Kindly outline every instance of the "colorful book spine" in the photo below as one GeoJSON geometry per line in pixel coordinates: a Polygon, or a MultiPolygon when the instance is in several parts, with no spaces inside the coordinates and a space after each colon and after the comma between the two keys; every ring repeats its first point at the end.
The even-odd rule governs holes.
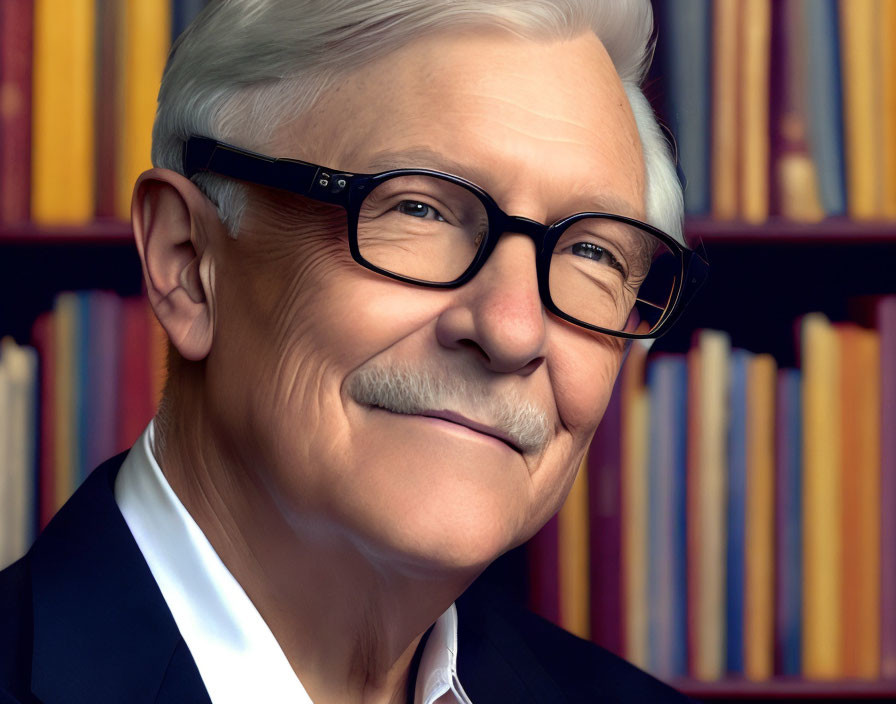
{"type": "Polygon", "coordinates": [[[775,673],[787,677],[801,676],[802,590],[802,437],[801,372],[797,369],[783,369],[778,372],[777,386],[776,441],[775,533],[777,537],[775,580],[776,605],[775,626],[775,673]]]}
{"type": "Polygon", "coordinates": [[[774,671],[774,566],[775,544],[774,521],[774,493],[775,449],[774,430],[777,420],[775,414],[775,399],[777,368],[774,358],[767,354],[756,354],[747,368],[746,451],[745,573],[744,586],[744,676],[753,682],[770,680],[774,671]]]}
{"type": "Polygon", "coordinates": [[[584,639],[590,639],[590,598],[591,592],[589,578],[589,506],[588,457],[586,452],[580,464],[572,487],[558,515],[558,581],[560,600],[560,625],[568,631],[584,639]]]}
{"type": "Polygon", "coordinates": [[[621,508],[622,385],[622,378],[615,385],[610,400],[595,434],[588,453],[589,524],[591,607],[590,631],[592,640],[618,655],[623,656],[622,633],[622,581],[621,551],[622,541],[621,508]]]}
{"type": "Polygon", "coordinates": [[[93,140],[94,120],[94,54],[95,0],[68,0],[61,2],[50,0],[36,0],[34,19],[32,166],[31,214],[34,221],[40,224],[81,224],[91,220],[94,210],[93,140]]]}
{"type": "Polygon", "coordinates": [[[879,95],[881,114],[879,144],[881,159],[881,213],[883,217],[896,220],[896,83],[893,79],[896,74],[896,42],[892,41],[896,33],[896,3],[891,0],[880,0],[876,42],[878,53],[878,85],[876,91],[879,95]]]}
{"type": "Polygon", "coordinates": [[[32,0],[0,0],[0,223],[19,223],[29,220],[30,200],[30,172],[32,81],[32,27],[34,7],[32,0]]]}
{"type": "Polygon", "coordinates": [[[740,0],[716,0],[713,6],[713,51],[711,155],[712,190],[711,197],[713,218],[717,220],[733,220],[739,216],[739,130],[738,87],[740,83],[740,47],[739,16],[740,0]]]}
{"type": "Polygon", "coordinates": [[[686,510],[684,486],[686,475],[687,367],[683,355],[658,355],[649,365],[647,382],[651,409],[649,444],[649,576],[648,581],[649,609],[649,669],[654,675],[666,679],[685,675],[687,663],[686,618],[686,510]]]}
{"type": "Polygon", "coordinates": [[[691,676],[701,681],[714,681],[724,677],[726,630],[725,607],[726,580],[725,557],[727,534],[726,509],[728,487],[727,454],[729,367],[731,345],[728,333],[703,329],[695,335],[695,348],[698,352],[697,363],[691,366],[695,395],[691,396],[690,414],[697,417],[691,424],[698,427],[692,444],[693,472],[688,484],[688,499],[690,503],[688,529],[690,537],[688,554],[690,599],[688,607],[691,623],[691,676]]]}
{"type": "Polygon", "coordinates": [[[747,438],[746,434],[748,369],[753,354],[739,348],[731,352],[730,365],[728,448],[727,456],[728,488],[725,564],[727,577],[725,614],[726,626],[725,660],[726,672],[730,674],[742,674],[744,669],[744,617],[746,496],[747,486],[747,438]]]}
{"type": "Polygon", "coordinates": [[[801,360],[803,375],[803,456],[804,460],[803,487],[803,632],[802,636],[803,674],[808,679],[828,680],[840,677],[842,664],[840,611],[842,582],[842,538],[839,518],[841,509],[840,496],[841,488],[840,465],[841,452],[840,405],[840,385],[833,381],[839,378],[840,352],[832,325],[823,314],[813,313],[803,317],[801,360]]]}
{"type": "Polygon", "coordinates": [[[880,620],[881,648],[881,678],[896,679],[896,434],[893,430],[896,426],[896,296],[887,296],[880,299],[876,308],[876,324],[880,339],[880,445],[880,492],[879,509],[881,520],[881,545],[880,550],[881,572],[881,616],[880,620]]]}
{"type": "Polygon", "coordinates": [[[649,508],[648,453],[645,439],[648,435],[650,414],[649,399],[645,385],[645,370],[647,347],[636,340],[631,347],[621,373],[621,401],[622,445],[621,449],[622,557],[623,647],[626,659],[643,669],[648,667],[648,645],[649,641],[648,612],[649,608],[648,585],[649,540],[648,535],[649,508]]]}

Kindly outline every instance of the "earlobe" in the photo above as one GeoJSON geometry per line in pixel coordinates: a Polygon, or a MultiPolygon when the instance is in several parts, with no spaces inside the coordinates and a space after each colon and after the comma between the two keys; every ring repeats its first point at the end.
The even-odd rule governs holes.
{"type": "Polygon", "coordinates": [[[210,285],[210,268],[213,264],[208,238],[209,224],[219,223],[213,207],[192,182],[175,172],[164,169],[152,169],[141,174],[136,183],[132,203],[132,223],[136,244],[141,260],[148,297],[158,319],[181,356],[194,361],[203,359],[210,351],[214,327],[214,292],[210,285]]]}

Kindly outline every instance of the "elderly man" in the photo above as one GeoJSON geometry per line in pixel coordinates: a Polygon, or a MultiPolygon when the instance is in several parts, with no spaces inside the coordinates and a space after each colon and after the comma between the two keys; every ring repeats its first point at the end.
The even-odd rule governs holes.
{"type": "Polygon", "coordinates": [[[682,701],[678,693],[608,653],[468,587],[494,558],[531,537],[559,508],[605,408],[630,339],[659,334],[672,322],[706,269],[680,239],[681,200],[673,163],[637,83],[645,68],[652,15],[647,1],[497,0],[222,0],[211,4],[174,46],[163,80],[154,135],[154,164],[135,184],[133,225],[150,301],[170,340],[169,377],[160,411],[133,449],[98,467],[23,559],[0,576],[0,701],[83,702],[439,702],[682,701]]]}

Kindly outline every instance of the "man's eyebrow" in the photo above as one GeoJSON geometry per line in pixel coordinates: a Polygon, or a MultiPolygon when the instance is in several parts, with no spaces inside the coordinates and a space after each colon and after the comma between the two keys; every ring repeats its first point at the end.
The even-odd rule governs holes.
{"type": "MultiPolygon", "coordinates": [[[[399,150],[385,150],[374,153],[366,164],[366,173],[375,173],[402,168],[422,168],[440,171],[461,177],[488,190],[483,184],[488,181],[488,172],[474,165],[462,163],[425,145],[418,145],[399,150]]],[[[577,200],[582,203],[583,209],[577,212],[602,212],[621,215],[636,219],[643,219],[642,208],[638,208],[626,199],[613,193],[589,194],[585,188],[576,189],[577,200]]],[[[564,213],[563,217],[574,213],[564,213]]]]}

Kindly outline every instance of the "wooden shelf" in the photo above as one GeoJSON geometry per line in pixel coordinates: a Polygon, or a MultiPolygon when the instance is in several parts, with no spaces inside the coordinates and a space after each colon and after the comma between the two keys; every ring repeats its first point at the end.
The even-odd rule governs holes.
{"type": "Polygon", "coordinates": [[[896,244],[896,221],[857,222],[846,218],[830,218],[818,223],[800,223],[782,219],[772,219],[762,224],[756,225],[735,221],[719,221],[708,218],[691,218],[686,221],[685,229],[689,237],[698,236],[708,245],[727,244],[737,245],[748,244],[840,244],[844,245],[859,244],[896,244]]]}
{"type": "Polygon", "coordinates": [[[45,246],[50,245],[94,244],[111,245],[134,245],[133,234],[130,223],[118,220],[96,220],[82,225],[50,226],[38,226],[30,223],[19,225],[0,225],[0,244],[45,246]]]}
{"type": "MultiPolygon", "coordinates": [[[[737,221],[719,221],[708,218],[689,218],[684,226],[688,235],[700,237],[706,245],[787,244],[896,244],[896,221],[857,222],[844,218],[831,218],[818,223],[799,223],[781,219],[773,219],[757,226],[737,221]]],[[[130,223],[112,219],[94,221],[81,226],[38,226],[30,224],[0,226],[0,245],[7,244],[44,246],[48,245],[95,244],[128,245],[134,243],[130,223]]]]}
{"type": "Polygon", "coordinates": [[[731,679],[714,682],[705,682],[689,679],[672,680],[670,684],[690,697],[700,700],[742,700],[777,699],[814,701],[818,700],[835,701],[893,701],[896,697],[896,680],[882,680],[872,681],[858,680],[812,681],[794,678],[779,678],[768,681],[758,682],[741,679],[731,679]]]}

